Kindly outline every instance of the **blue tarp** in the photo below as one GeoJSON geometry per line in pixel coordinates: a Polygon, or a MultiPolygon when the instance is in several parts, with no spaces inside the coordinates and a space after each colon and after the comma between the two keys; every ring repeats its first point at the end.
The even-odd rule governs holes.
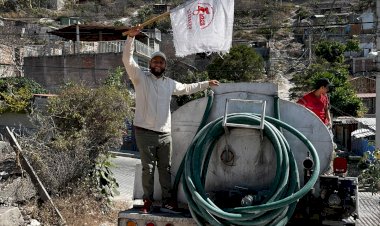
{"type": "Polygon", "coordinates": [[[352,152],[359,156],[363,156],[364,153],[368,151],[373,152],[375,151],[375,146],[370,144],[370,143],[367,139],[363,138],[358,138],[360,139],[352,139],[352,144],[351,149],[352,147],[352,152]]]}

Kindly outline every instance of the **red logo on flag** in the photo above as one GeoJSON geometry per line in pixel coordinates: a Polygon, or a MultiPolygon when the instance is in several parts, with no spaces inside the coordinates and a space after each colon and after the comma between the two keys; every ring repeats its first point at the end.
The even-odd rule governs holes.
{"type": "Polygon", "coordinates": [[[188,13],[187,18],[188,29],[192,29],[193,23],[193,16],[195,16],[196,17],[194,21],[195,23],[199,24],[200,28],[203,29],[204,29],[209,26],[212,22],[214,18],[214,10],[210,3],[198,3],[196,6],[198,7],[191,13],[190,9],[187,13],[188,13]]]}

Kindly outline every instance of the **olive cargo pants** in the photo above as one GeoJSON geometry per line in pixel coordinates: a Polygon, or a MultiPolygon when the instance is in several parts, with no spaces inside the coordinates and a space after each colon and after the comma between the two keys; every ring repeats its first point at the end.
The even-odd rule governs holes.
{"type": "Polygon", "coordinates": [[[157,166],[162,193],[162,199],[163,203],[167,203],[171,198],[171,191],[172,187],[171,182],[171,164],[172,146],[172,142],[171,133],[162,133],[149,130],[137,127],[135,127],[135,135],[137,146],[139,150],[141,158],[142,170],[142,175],[143,199],[153,201],[154,183],[154,174],[156,163],[157,166]]]}

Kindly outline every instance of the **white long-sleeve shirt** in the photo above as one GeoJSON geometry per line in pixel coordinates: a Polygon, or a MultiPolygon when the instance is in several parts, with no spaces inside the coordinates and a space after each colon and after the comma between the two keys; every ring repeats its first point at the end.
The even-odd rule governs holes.
{"type": "Polygon", "coordinates": [[[134,121],[134,125],[143,128],[159,132],[171,132],[171,122],[170,103],[172,95],[179,95],[190,94],[204,90],[209,87],[209,82],[207,81],[189,84],[183,84],[164,76],[158,78],[149,72],[143,72],[133,58],[134,44],[134,38],[128,37],[124,47],[122,59],[128,75],[134,85],[136,96],[136,105],[134,121]]]}

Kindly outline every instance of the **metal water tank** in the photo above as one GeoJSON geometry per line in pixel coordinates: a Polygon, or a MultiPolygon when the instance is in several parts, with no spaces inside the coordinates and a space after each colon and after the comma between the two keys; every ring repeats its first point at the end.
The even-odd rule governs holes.
{"type": "MultiPolygon", "coordinates": [[[[267,189],[274,179],[276,166],[274,147],[267,137],[262,137],[259,129],[235,128],[229,127],[230,136],[223,135],[218,141],[213,152],[208,170],[205,188],[208,191],[233,189],[237,186],[250,189],[259,190],[267,189]],[[226,142],[229,146],[230,151],[226,152],[226,142]]],[[[293,102],[279,99],[280,119],[298,130],[305,135],[315,147],[319,155],[322,173],[328,169],[331,161],[333,144],[329,131],[319,118],[306,108],[293,102]]],[[[214,88],[214,99],[212,109],[208,119],[209,122],[223,116],[225,112],[226,99],[253,100],[266,101],[265,115],[274,117],[274,100],[277,96],[278,88],[276,84],[268,83],[227,83],[214,88]]],[[[172,128],[173,146],[172,169],[173,181],[180,164],[201,122],[208,98],[202,98],[188,103],[172,113],[172,128]]],[[[307,157],[308,151],[305,145],[293,135],[285,130],[283,132],[296,158],[302,185],[303,177],[303,160],[307,157]]],[[[228,106],[227,113],[236,113],[245,112],[262,114],[262,106],[251,102],[231,101],[228,106]]],[[[187,203],[180,185],[179,186],[179,201],[187,203]]],[[[156,189],[160,184],[156,184],[156,189]]]]}

